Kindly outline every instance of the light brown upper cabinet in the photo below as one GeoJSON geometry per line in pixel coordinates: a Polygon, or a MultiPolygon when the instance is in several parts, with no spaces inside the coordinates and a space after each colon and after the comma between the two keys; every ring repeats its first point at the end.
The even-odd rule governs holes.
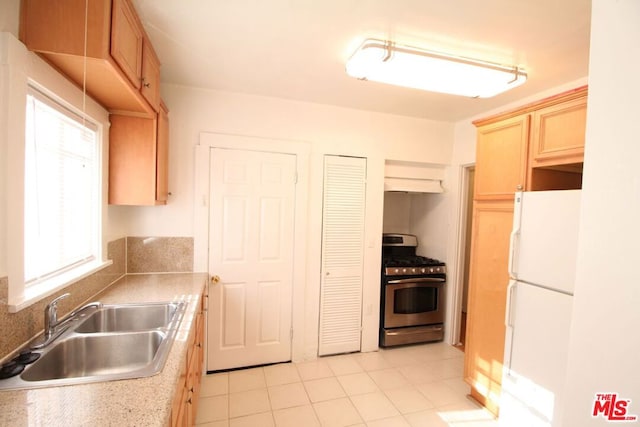
{"type": "Polygon", "coordinates": [[[112,56],[124,73],[135,87],[140,89],[141,83],[143,43],[144,38],[142,29],[132,5],[127,0],[113,0],[112,9],[111,46],[110,52],[112,56]]]}
{"type": "Polygon", "coordinates": [[[155,118],[149,118],[129,115],[115,114],[110,114],[109,177],[109,203],[121,205],[162,205],[167,203],[168,193],[168,138],[169,127],[168,114],[165,105],[161,103],[161,110],[155,118]]]}
{"type": "Polygon", "coordinates": [[[581,163],[584,156],[585,133],[586,127],[587,95],[586,91],[581,92],[578,98],[544,108],[533,112],[533,122],[530,167],[559,166],[559,165],[581,163]]]}
{"type": "MultiPolygon", "coordinates": [[[[112,112],[122,111],[141,113],[153,117],[158,109],[159,87],[154,81],[156,71],[152,72],[147,88],[143,81],[143,57],[146,35],[133,6],[129,0],[66,0],[62,1],[40,0],[21,0],[21,13],[20,38],[29,50],[37,52],[82,88],[85,84],[89,95],[112,112]],[[152,89],[158,91],[156,95],[142,95],[140,88],[152,89]]],[[[148,49],[150,55],[155,55],[152,49],[148,49]]]]}
{"type": "Polygon", "coordinates": [[[532,128],[528,169],[528,181],[530,190],[542,190],[575,189],[581,188],[586,128],[587,98],[587,86],[568,93],[562,98],[562,102],[552,104],[532,112],[532,128]]]}
{"type": "Polygon", "coordinates": [[[160,85],[160,63],[154,50],[153,47],[146,37],[143,41],[142,72],[140,82],[141,83],[140,92],[155,111],[160,111],[160,93],[159,89],[160,85]]]}
{"type": "Polygon", "coordinates": [[[478,128],[476,159],[476,168],[474,198],[478,200],[492,199],[492,200],[513,198],[513,193],[518,186],[525,187],[526,171],[527,145],[529,132],[529,123],[530,119],[528,115],[521,115],[501,121],[485,125],[478,128]]]}

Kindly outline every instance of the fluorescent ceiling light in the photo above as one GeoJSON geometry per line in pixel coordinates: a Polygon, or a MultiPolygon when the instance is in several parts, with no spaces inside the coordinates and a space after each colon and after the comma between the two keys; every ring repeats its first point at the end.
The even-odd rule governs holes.
{"type": "Polygon", "coordinates": [[[346,70],[349,75],[364,80],[370,80],[429,91],[472,97],[488,98],[521,85],[527,80],[527,74],[517,66],[507,66],[404,46],[397,45],[391,42],[372,39],[367,39],[363,43],[347,62],[346,70]]]}

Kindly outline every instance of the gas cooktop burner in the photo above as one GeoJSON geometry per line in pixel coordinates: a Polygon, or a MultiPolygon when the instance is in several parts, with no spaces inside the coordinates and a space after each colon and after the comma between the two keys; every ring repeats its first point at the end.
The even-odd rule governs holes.
{"type": "Polygon", "coordinates": [[[444,266],[445,264],[438,260],[426,257],[418,256],[406,256],[402,257],[387,257],[383,259],[383,266],[388,267],[412,267],[435,266],[444,266]]]}
{"type": "Polygon", "coordinates": [[[382,261],[385,267],[419,267],[435,265],[444,265],[443,262],[436,259],[419,256],[414,257],[398,258],[386,258],[382,261]]]}
{"type": "Polygon", "coordinates": [[[383,274],[386,276],[398,276],[402,275],[411,276],[424,276],[428,277],[434,275],[444,275],[446,271],[445,263],[435,259],[419,256],[404,256],[400,257],[397,256],[393,257],[387,257],[383,258],[383,274]]]}

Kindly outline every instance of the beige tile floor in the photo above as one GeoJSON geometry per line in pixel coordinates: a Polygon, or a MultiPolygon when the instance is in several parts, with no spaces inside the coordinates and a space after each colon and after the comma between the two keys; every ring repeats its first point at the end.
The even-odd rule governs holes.
{"type": "Polygon", "coordinates": [[[463,352],[444,343],[428,344],[388,349],[370,353],[357,353],[319,358],[310,362],[280,364],[263,367],[209,375],[204,377],[196,422],[199,427],[270,427],[357,426],[380,427],[413,426],[444,427],[497,427],[497,422],[492,415],[467,397],[469,389],[462,379],[463,352]]]}

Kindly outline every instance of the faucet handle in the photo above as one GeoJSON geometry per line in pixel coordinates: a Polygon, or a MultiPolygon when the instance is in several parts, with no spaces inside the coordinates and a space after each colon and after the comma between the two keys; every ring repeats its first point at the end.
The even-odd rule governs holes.
{"type": "Polygon", "coordinates": [[[44,314],[44,319],[45,335],[50,335],[51,329],[56,325],[57,321],[57,306],[60,300],[70,296],[70,293],[66,293],[59,296],[53,300],[45,307],[44,314]]]}
{"type": "Polygon", "coordinates": [[[69,294],[71,293],[64,293],[53,300],[46,306],[46,310],[55,309],[53,310],[57,309],[57,305],[59,302],[61,300],[71,295],[69,294]]]}

